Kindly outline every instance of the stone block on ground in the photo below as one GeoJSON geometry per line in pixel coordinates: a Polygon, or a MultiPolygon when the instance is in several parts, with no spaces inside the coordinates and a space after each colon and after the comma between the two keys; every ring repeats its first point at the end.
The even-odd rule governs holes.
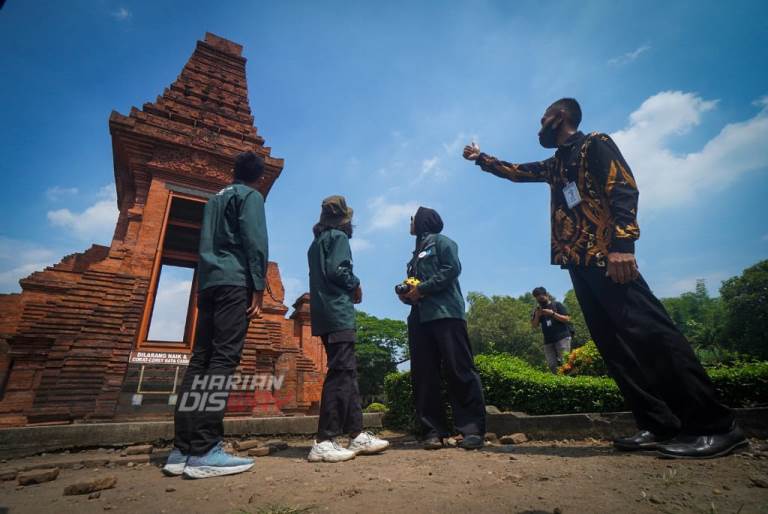
{"type": "Polygon", "coordinates": [[[247,451],[248,456],[260,457],[269,455],[272,451],[270,447],[266,446],[252,448],[247,451]]]}
{"type": "Polygon", "coordinates": [[[233,444],[234,448],[239,451],[243,451],[258,447],[262,444],[257,440],[246,440],[244,441],[234,441],[233,444]]]}
{"type": "Polygon", "coordinates": [[[492,432],[487,432],[485,435],[485,441],[489,442],[490,443],[498,443],[498,438],[496,434],[492,432]]]}
{"type": "Polygon", "coordinates": [[[528,441],[528,439],[526,435],[522,433],[511,434],[502,436],[499,440],[502,444],[519,444],[524,443],[528,441]]]}
{"type": "Polygon", "coordinates": [[[50,469],[40,469],[32,470],[21,473],[18,474],[17,479],[18,483],[23,486],[42,483],[55,480],[59,474],[59,468],[52,468],[50,469]]]}
{"type": "Polygon", "coordinates": [[[124,449],[125,455],[135,455],[150,454],[153,450],[153,446],[148,444],[143,445],[138,445],[130,446],[124,449]]]}
{"type": "Polygon", "coordinates": [[[485,409],[487,414],[501,414],[501,410],[496,407],[497,406],[490,405],[486,405],[485,409]]]}
{"type": "Polygon", "coordinates": [[[113,488],[117,482],[117,478],[114,476],[107,476],[102,478],[76,483],[65,487],[63,494],[67,496],[72,495],[90,494],[99,491],[113,488]]]}
{"type": "Polygon", "coordinates": [[[6,471],[0,472],[0,481],[9,481],[16,480],[18,473],[16,470],[9,470],[11,471],[6,471]]]}

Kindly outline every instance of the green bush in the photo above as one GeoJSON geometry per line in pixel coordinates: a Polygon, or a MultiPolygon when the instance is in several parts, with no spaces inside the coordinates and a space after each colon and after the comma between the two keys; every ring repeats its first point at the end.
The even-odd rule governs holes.
{"type": "Polygon", "coordinates": [[[384,413],[388,411],[388,408],[384,404],[376,402],[374,402],[370,404],[364,409],[364,412],[369,413],[375,413],[384,412],[384,413]]]}
{"type": "Polygon", "coordinates": [[[707,370],[719,394],[721,401],[730,407],[750,407],[768,404],[768,362],[761,362],[748,363],[735,367],[720,367],[707,370]]]}
{"type": "Polygon", "coordinates": [[[383,423],[385,427],[415,431],[417,427],[415,416],[415,409],[413,401],[410,372],[396,372],[388,374],[385,378],[384,388],[387,401],[388,410],[383,417],[383,423]]]}
{"type": "Polygon", "coordinates": [[[584,345],[573,350],[568,354],[563,365],[558,370],[558,374],[572,376],[584,375],[589,376],[607,376],[607,370],[602,357],[594,342],[590,340],[584,345]]]}
{"type": "MultiPolygon", "coordinates": [[[[627,410],[623,399],[614,381],[610,377],[570,376],[554,375],[533,368],[521,359],[504,354],[476,356],[475,361],[482,380],[486,402],[503,410],[521,411],[530,414],[557,414],[587,412],[605,412],[627,410]]],[[[737,367],[712,369],[708,371],[723,402],[732,407],[746,407],[768,404],[768,362],[745,364],[737,367]]],[[[385,388],[389,410],[385,415],[384,422],[387,427],[412,430],[416,427],[409,372],[391,374],[386,377],[385,388]]]]}
{"type": "Polygon", "coordinates": [[[544,414],[586,412],[600,412],[620,410],[624,408],[623,399],[614,381],[610,378],[584,376],[572,377],[556,375],[531,368],[522,360],[506,355],[496,355],[490,356],[480,355],[475,359],[483,384],[486,402],[503,410],[512,410],[521,411],[531,414],[544,414]]]}

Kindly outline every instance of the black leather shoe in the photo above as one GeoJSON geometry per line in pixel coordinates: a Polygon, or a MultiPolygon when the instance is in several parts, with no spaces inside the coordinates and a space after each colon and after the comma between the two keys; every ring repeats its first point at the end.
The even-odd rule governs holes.
{"type": "Polygon", "coordinates": [[[426,438],[423,442],[423,448],[426,450],[433,450],[442,449],[444,445],[441,438],[434,436],[426,438]]]}
{"type": "Polygon", "coordinates": [[[666,440],[656,436],[654,433],[647,430],[643,430],[629,437],[617,438],[613,442],[615,448],[622,451],[647,451],[656,450],[659,443],[663,442],[666,440]]]}
{"type": "Polygon", "coordinates": [[[725,456],[740,448],[748,446],[749,443],[739,426],[734,426],[728,433],[697,436],[679,436],[667,442],[658,445],[657,450],[662,458],[679,458],[700,459],[715,458],[725,456]]]}
{"type": "Polygon", "coordinates": [[[474,450],[482,448],[484,445],[484,439],[480,435],[476,435],[466,435],[459,444],[458,446],[466,450],[474,450]]]}

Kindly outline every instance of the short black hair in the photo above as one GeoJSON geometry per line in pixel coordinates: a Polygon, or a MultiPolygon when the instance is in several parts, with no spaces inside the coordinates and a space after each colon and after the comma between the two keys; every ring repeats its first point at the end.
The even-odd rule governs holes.
{"type": "Polygon", "coordinates": [[[561,98],[550,105],[549,109],[554,109],[563,110],[576,129],[582,121],[582,114],[581,107],[575,98],[561,98]]]}
{"type": "Polygon", "coordinates": [[[265,163],[263,158],[252,151],[248,151],[239,154],[235,159],[234,172],[234,179],[246,182],[254,182],[260,178],[264,171],[265,163]]]}
{"type": "Polygon", "coordinates": [[[538,296],[542,294],[548,295],[546,288],[540,286],[533,289],[532,294],[534,296],[538,296]]]}

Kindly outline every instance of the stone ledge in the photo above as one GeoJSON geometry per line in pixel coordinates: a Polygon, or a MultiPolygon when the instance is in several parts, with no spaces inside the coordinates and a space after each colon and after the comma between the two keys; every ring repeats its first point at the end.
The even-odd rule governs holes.
{"type": "MultiPolygon", "coordinates": [[[[170,441],[173,437],[173,421],[166,421],[101,423],[22,427],[0,429],[0,458],[23,457],[45,452],[79,448],[113,447],[158,441],[170,441]]],[[[500,435],[521,432],[534,440],[579,439],[591,438],[608,439],[631,433],[636,429],[632,415],[628,412],[594,413],[532,416],[514,412],[487,415],[487,430],[500,435]]],[[[269,435],[311,435],[316,432],[318,416],[297,416],[293,417],[234,418],[225,419],[225,435],[229,437],[269,435]]],[[[749,437],[768,438],[768,408],[735,409],[739,423],[749,437]]],[[[364,428],[382,428],[382,413],[365,413],[364,418],[364,428]]],[[[146,460],[146,456],[135,457],[146,460]]]]}
{"type": "MultiPolygon", "coordinates": [[[[583,439],[588,438],[609,439],[633,433],[637,430],[633,417],[630,412],[594,413],[533,416],[517,413],[504,412],[499,414],[491,414],[487,416],[487,431],[500,435],[521,432],[526,434],[531,439],[547,440],[552,439],[583,439]]],[[[738,421],[748,437],[763,438],[768,437],[768,408],[750,408],[748,409],[735,409],[738,421]]]]}
{"type": "MultiPolygon", "coordinates": [[[[169,441],[173,439],[173,420],[164,421],[97,423],[85,423],[61,425],[18,427],[0,429],[0,458],[22,457],[45,452],[79,448],[110,447],[121,446],[158,441],[169,441]]],[[[224,420],[225,436],[270,435],[311,435],[317,431],[318,416],[297,416],[293,417],[231,418],[224,420]]],[[[363,422],[365,428],[382,428],[382,413],[364,413],[363,422]]]]}

